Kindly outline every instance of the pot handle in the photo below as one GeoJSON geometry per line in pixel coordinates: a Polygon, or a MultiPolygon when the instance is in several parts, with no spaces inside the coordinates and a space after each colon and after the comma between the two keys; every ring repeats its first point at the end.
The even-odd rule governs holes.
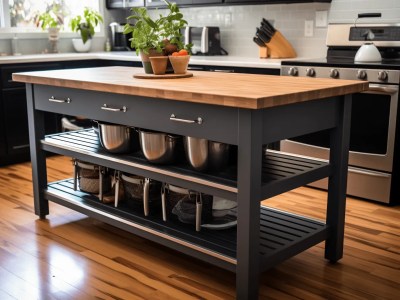
{"type": "Polygon", "coordinates": [[[164,183],[163,182],[161,194],[162,208],[162,213],[163,221],[167,221],[166,203],[166,184],[164,183]]]}
{"type": "Polygon", "coordinates": [[[199,195],[196,195],[196,218],[195,223],[196,221],[196,230],[198,233],[201,229],[201,225],[202,209],[202,195],[200,192],[199,195]]]}
{"type": "Polygon", "coordinates": [[[150,180],[149,178],[145,178],[144,187],[143,195],[144,211],[144,215],[147,216],[148,216],[149,212],[149,192],[150,180]]]}
{"type": "Polygon", "coordinates": [[[120,172],[121,171],[117,170],[115,172],[115,202],[114,206],[117,207],[118,207],[119,197],[120,179],[120,172]]]}

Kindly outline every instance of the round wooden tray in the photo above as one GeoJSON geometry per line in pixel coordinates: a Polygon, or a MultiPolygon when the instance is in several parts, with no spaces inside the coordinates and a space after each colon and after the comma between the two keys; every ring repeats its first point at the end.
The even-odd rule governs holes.
{"type": "Polygon", "coordinates": [[[169,74],[159,75],[143,73],[138,73],[133,75],[134,78],[143,79],[168,79],[185,78],[192,77],[193,75],[193,73],[187,72],[184,74],[172,74],[174,73],[169,74]]]}

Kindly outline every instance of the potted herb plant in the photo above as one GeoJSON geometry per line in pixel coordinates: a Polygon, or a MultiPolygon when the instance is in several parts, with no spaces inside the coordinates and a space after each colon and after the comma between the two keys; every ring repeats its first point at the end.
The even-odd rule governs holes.
{"type": "Polygon", "coordinates": [[[163,0],[167,5],[168,12],[166,16],[160,15],[154,19],[150,16],[146,8],[143,7],[131,8],[131,15],[127,17],[128,21],[135,20],[134,24],[127,23],[124,28],[124,34],[132,34],[131,40],[131,47],[136,49],[136,53],[140,54],[145,72],[148,73],[153,73],[149,59],[152,56],[166,56],[183,49],[190,51],[191,44],[184,45],[181,30],[187,26],[187,22],[184,18],[178,7],[175,3],[171,3],[166,0],[163,0]]]}
{"type": "Polygon", "coordinates": [[[88,52],[91,47],[91,43],[92,39],[95,34],[95,27],[99,24],[103,22],[103,18],[100,13],[88,7],[84,7],[83,15],[78,15],[71,19],[69,24],[72,31],[80,34],[80,38],[73,39],[72,42],[74,47],[77,52],[88,52]]]}
{"type": "Polygon", "coordinates": [[[52,4],[46,12],[36,15],[35,20],[36,26],[48,31],[48,34],[50,46],[49,53],[58,53],[57,44],[59,37],[59,32],[64,23],[64,18],[60,4],[52,4]]]}

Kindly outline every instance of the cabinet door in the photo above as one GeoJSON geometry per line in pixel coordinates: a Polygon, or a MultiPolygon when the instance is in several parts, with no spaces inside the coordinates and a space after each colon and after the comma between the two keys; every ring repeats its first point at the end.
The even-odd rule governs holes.
{"type": "Polygon", "coordinates": [[[219,4],[223,3],[223,0],[194,0],[193,3],[193,5],[197,5],[210,4],[219,4]]]}
{"type": "Polygon", "coordinates": [[[230,4],[228,3],[243,4],[259,4],[263,3],[268,4],[278,4],[283,3],[287,4],[292,3],[299,3],[318,2],[331,2],[331,0],[225,0],[225,3],[230,4]]]}
{"type": "Polygon", "coordinates": [[[27,114],[26,95],[25,88],[16,88],[14,89],[8,89],[7,91],[3,91],[3,103],[4,119],[5,135],[7,142],[7,150],[6,148],[8,154],[16,154],[30,151],[29,150],[29,140],[28,123],[27,114]]]}
{"type": "Polygon", "coordinates": [[[3,103],[1,97],[0,100],[0,157],[6,154],[6,144],[5,135],[4,120],[3,115],[4,117],[3,107],[3,103]]]}
{"type": "Polygon", "coordinates": [[[143,7],[145,4],[145,0],[124,0],[126,1],[125,6],[125,7],[129,8],[136,7],[143,7]]]}
{"type": "Polygon", "coordinates": [[[125,1],[127,0],[106,0],[106,5],[107,9],[114,8],[121,8],[125,7],[125,1]]]}
{"type": "MultiPolygon", "coordinates": [[[[149,7],[155,7],[159,8],[166,7],[166,5],[164,1],[162,0],[146,0],[146,6],[149,7]]],[[[169,2],[173,2],[179,5],[190,5],[197,2],[196,0],[173,0],[169,2]]]]}
{"type": "MultiPolygon", "coordinates": [[[[4,154],[7,153],[10,155],[25,153],[29,153],[29,143],[28,120],[27,114],[26,93],[25,88],[17,88],[13,89],[8,89],[3,92],[3,105],[1,109],[3,109],[4,122],[1,124],[4,125],[4,130],[0,127],[0,131],[1,137],[5,139],[4,143],[2,141],[2,146],[4,145],[4,154]]],[[[61,131],[60,120],[60,115],[45,112],[45,133],[48,134],[56,133],[61,131]]],[[[2,151],[0,146],[0,153],[2,151]]]]}

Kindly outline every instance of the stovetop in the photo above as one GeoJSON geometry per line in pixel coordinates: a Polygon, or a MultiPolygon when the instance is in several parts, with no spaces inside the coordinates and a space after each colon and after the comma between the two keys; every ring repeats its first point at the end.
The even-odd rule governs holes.
{"type": "Polygon", "coordinates": [[[303,66],[308,66],[312,67],[317,66],[326,67],[349,68],[377,69],[394,70],[400,70],[400,58],[394,59],[384,59],[380,62],[375,62],[361,63],[355,62],[353,57],[344,58],[346,57],[342,57],[340,58],[324,58],[304,60],[298,60],[282,61],[282,65],[303,66]]]}

